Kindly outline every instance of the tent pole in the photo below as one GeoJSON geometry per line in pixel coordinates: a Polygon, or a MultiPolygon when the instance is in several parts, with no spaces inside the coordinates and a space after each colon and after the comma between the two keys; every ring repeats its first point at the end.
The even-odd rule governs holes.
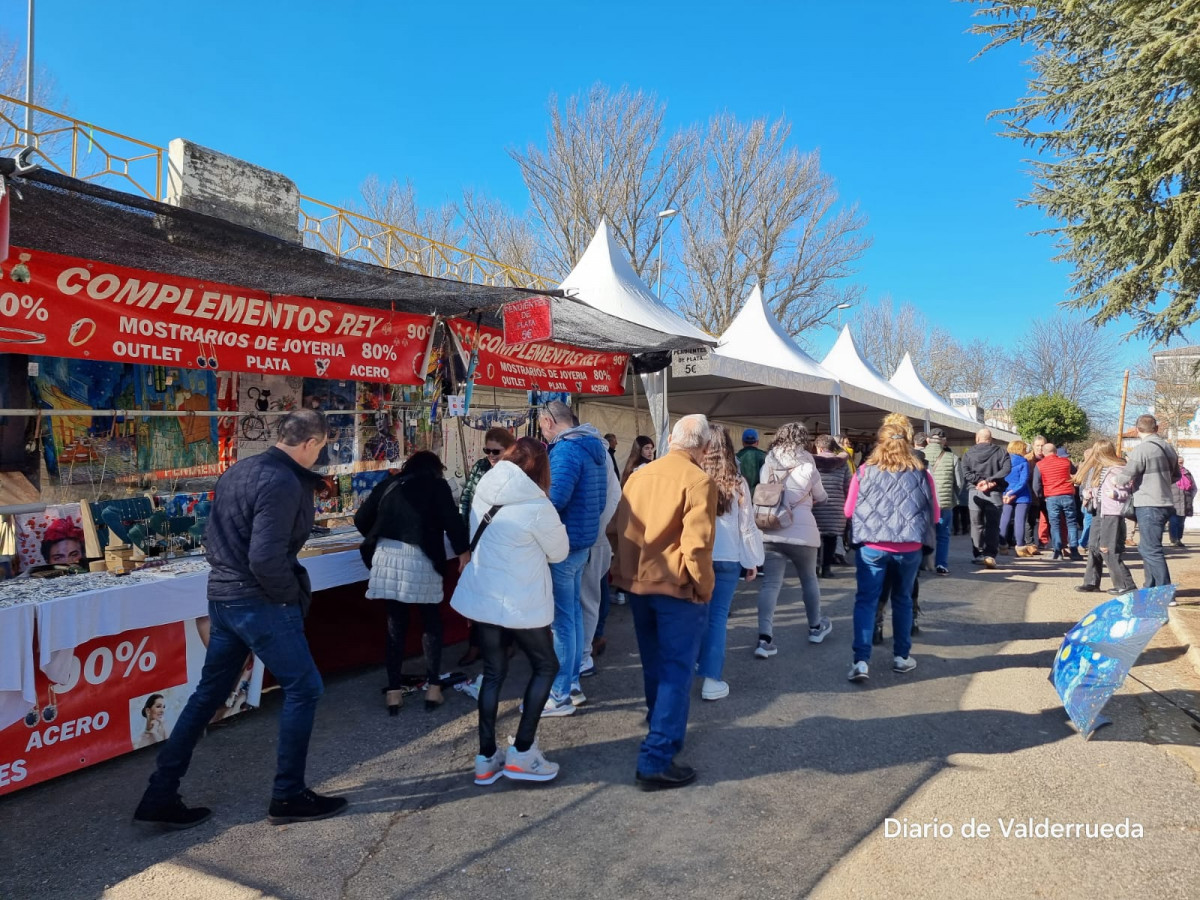
{"type": "Polygon", "coordinates": [[[840,397],[836,394],[830,394],[830,434],[835,437],[840,434],[841,430],[840,415],[840,397]]]}
{"type": "Polygon", "coordinates": [[[634,372],[631,374],[632,388],[633,408],[635,416],[635,433],[641,434],[640,421],[640,414],[638,404],[638,375],[634,372]]]}

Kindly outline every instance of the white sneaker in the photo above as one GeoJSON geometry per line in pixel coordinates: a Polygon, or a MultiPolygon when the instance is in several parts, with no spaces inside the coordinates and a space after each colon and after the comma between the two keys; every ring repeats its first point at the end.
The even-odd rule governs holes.
{"type": "Polygon", "coordinates": [[[903,657],[895,656],[893,662],[893,671],[899,673],[906,673],[912,671],[917,665],[916,661],[911,657],[903,657]]]}
{"type": "Polygon", "coordinates": [[[722,699],[728,696],[730,690],[728,684],[721,680],[706,677],[703,681],[701,696],[703,700],[713,701],[722,699]]]}
{"type": "Polygon", "coordinates": [[[575,707],[581,707],[586,703],[587,699],[586,695],[583,693],[580,687],[576,686],[571,689],[569,696],[570,703],[575,707]]]}
{"type": "Polygon", "coordinates": [[[777,646],[773,644],[773,641],[768,641],[759,639],[754,655],[758,658],[765,659],[777,654],[778,650],[777,646]]]}
{"type": "Polygon", "coordinates": [[[868,663],[864,661],[858,661],[853,664],[848,675],[848,680],[855,682],[860,682],[867,681],[869,677],[868,663]]]}
{"type": "Polygon", "coordinates": [[[498,748],[491,758],[480,754],[475,757],[475,784],[483,786],[492,784],[502,776],[505,765],[506,754],[504,750],[498,748]]]}
{"type": "Polygon", "coordinates": [[[541,713],[541,718],[569,716],[576,712],[576,708],[569,699],[561,701],[556,701],[552,694],[541,713]]]}
{"type": "Polygon", "coordinates": [[[535,741],[528,751],[518,752],[514,745],[507,748],[503,772],[504,777],[516,780],[537,781],[549,781],[555,778],[559,770],[558,764],[546,760],[535,741]]]}
{"type": "Polygon", "coordinates": [[[818,644],[822,642],[825,638],[832,630],[832,625],[829,617],[822,617],[817,625],[809,627],[809,634],[808,639],[810,643],[818,644]]]}

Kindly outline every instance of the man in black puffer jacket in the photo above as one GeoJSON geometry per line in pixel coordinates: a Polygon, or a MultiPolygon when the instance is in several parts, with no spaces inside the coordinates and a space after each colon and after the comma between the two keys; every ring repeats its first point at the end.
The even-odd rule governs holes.
{"type": "Polygon", "coordinates": [[[999,526],[1003,493],[1011,470],[1011,459],[1006,447],[992,443],[991,429],[983,428],[976,433],[976,443],[962,457],[961,466],[965,481],[971,485],[969,506],[972,539],[976,555],[975,561],[990,569],[994,568],[999,545],[999,526]]]}
{"type": "Polygon", "coordinates": [[[177,791],[199,738],[233,686],[249,652],[257,654],[284,691],[279,730],[277,771],[268,817],[272,825],[320,819],[337,814],[348,805],[344,798],[319,796],[305,786],[305,765],[317,702],[324,688],[307,643],[302,622],[312,596],[309,579],[297,556],[314,523],[313,491],[321,479],[311,470],[327,440],[328,427],[323,413],[305,408],[281,418],[278,443],[266,452],[237,462],[218,480],[206,533],[206,551],[211,570],[208,582],[210,633],[202,677],[157,758],[157,768],[134,815],[135,822],[179,829],[197,825],[211,814],[209,808],[185,806],[177,791]]]}

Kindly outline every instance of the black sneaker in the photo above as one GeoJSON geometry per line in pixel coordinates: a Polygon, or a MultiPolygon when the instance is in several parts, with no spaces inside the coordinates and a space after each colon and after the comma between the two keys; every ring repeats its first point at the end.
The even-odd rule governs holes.
{"type": "Polygon", "coordinates": [[[664,772],[645,775],[640,771],[636,773],[636,784],[642,791],[654,791],[681,787],[691,783],[696,779],[696,771],[688,766],[682,766],[672,763],[664,772]]]}
{"type": "Polygon", "coordinates": [[[152,804],[144,798],[139,804],[133,816],[134,824],[151,825],[172,830],[183,830],[197,826],[211,816],[211,809],[204,807],[188,808],[180,798],[177,794],[172,800],[166,803],[152,804]]]}
{"type": "Polygon", "coordinates": [[[273,799],[269,807],[268,820],[270,824],[278,825],[325,819],[339,814],[347,808],[348,802],[345,797],[324,796],[317,794],[310,789],[306,789],[299,794],[285,800],[273,799]]]}

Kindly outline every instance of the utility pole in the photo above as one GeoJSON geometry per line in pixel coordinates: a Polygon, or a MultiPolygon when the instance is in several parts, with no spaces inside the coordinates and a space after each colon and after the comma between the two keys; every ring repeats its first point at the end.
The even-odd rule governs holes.
{"type": "Polygon", "coordinates": [[[1118,439],[1116,448],[1118,455],[1122,454],[1125,420],[1126,404],[1130,372],[1127,368],[1124,373],[1124,380],[1120,406],[1119,421],[1118,439]]]}

